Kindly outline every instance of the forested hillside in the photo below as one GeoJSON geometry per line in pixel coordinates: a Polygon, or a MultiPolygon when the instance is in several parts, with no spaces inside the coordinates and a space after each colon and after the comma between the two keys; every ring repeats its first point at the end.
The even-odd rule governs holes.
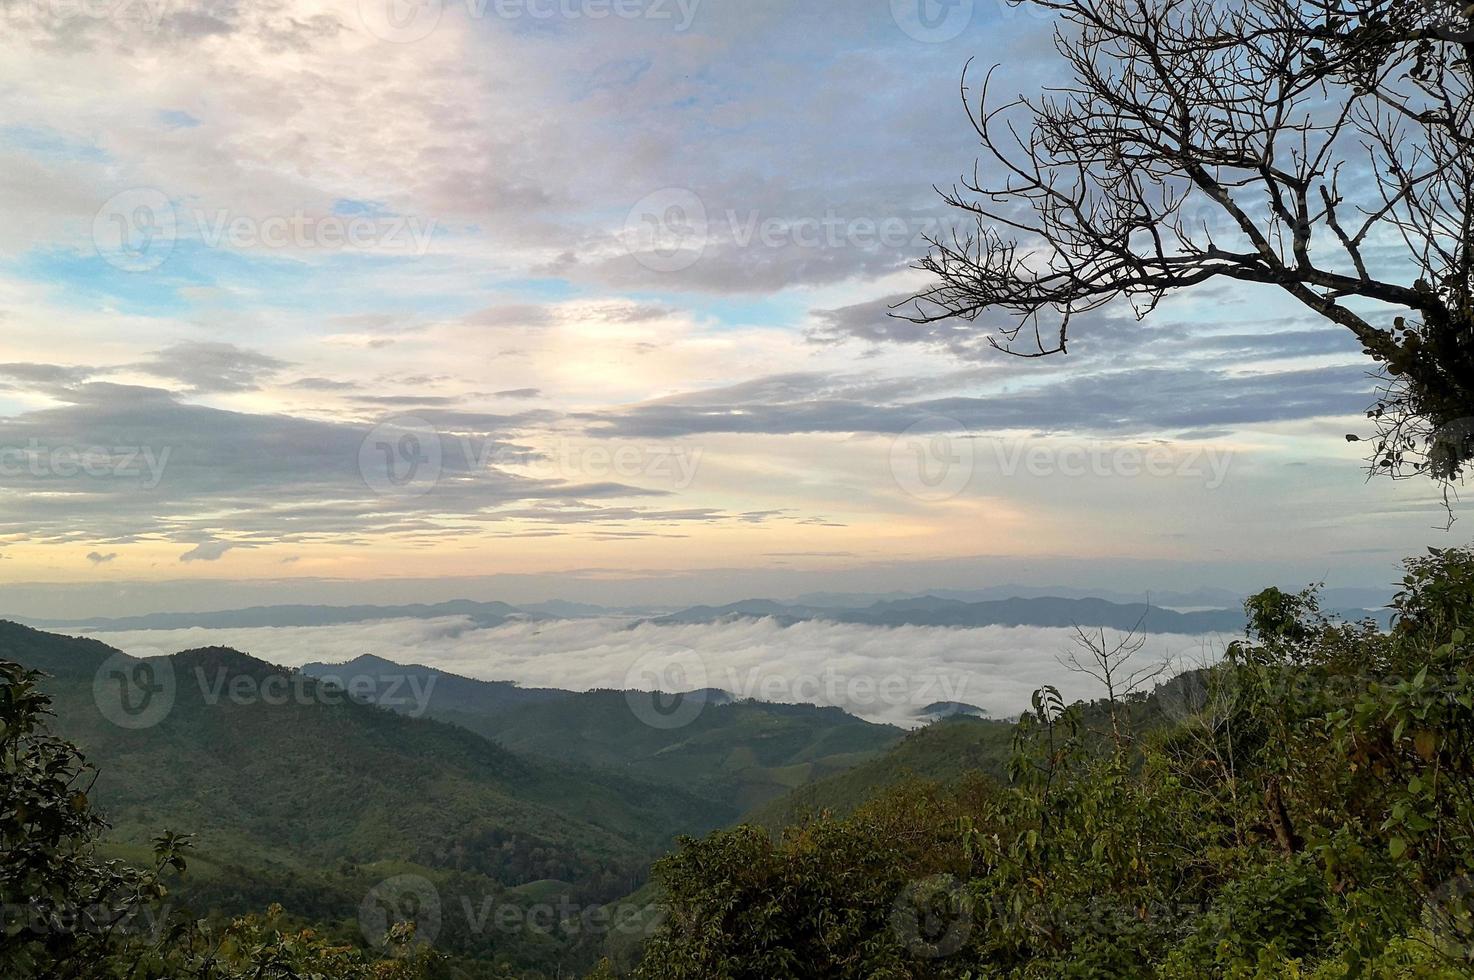
{"type": "Polygon", "coordinates": [[[601,690],[578,693],[523,688],[501,682],[480,681],[421,666],[405,666],[374,658],[360,658],[342,665],[308,664],[303,671],[319,678],[370,680],[361,690],[365,699],[450,722],[493,740],[517,754],[626,773],[641,781],[672,786],[710,801],[729,820],[815,780],[826,778],[874,757],[902,737],[901,729],[861,720],[836,708],[733,700],[721,691],[693,692],[701,709],[685,724],[669,728],[652,725],[631,709],[630,698],[641,693],[601,690]],[[425,692],[423,698],[407,698],[404,692],[410,683],[425,692]]]}
{"type": "MultiPolygon", "coordinates": [[[[1390,631],[1325,618],[1311,591],[1297,596],[1270,589],[1248,601],[1252,637],[1231,647],[1223,663],[1177,687],[1154,713],[1144,701],[1066,705],[1052,689],[1041,690],[1016,730],[1003,781],[981,773],[940,783],[867,780],[883,790],[849,815],[814,814],[779,836],[750,825],[689,841],[657,867],[671,917],[635,972],[641,978],[981,978],[1107,977],[1349,980],[1354,977],[1454,980],[1474,972],[1474,648],[1474,553],[1449,550],[1410,562],[1390,631]]],[[[895,754],[962,730],[955,721],[910,738],[895,754]]],[[[831,794],[844,814],[869,787],[831,794]]]]}
{"type": "MultiPolygon", "coordinates": [[[[681,821],[712,813],[707,798],[517,755],[465,729],[331,696],[340,688],[296,674],[308,696],[278,704],[246,696],[283,672],[231,650],[199,650],[168,658],[176,683],[168,713],[135,730],[100,719],[93,685],[108,660],[138,666],[100,643],[0,627],[0,658],[37,667],[50,677],[5,667],[7,846],[30,850],[37,865],[6,881],[7,900],[51,875],[61,889],[122,891],[117,908],[150,909],[172,893],[203,908],[287,906],[255,918],[196,923],[173,937],[127,930],[112,939],[23,929],[0,962],[42,964],[49,957],[131,955],[147,962],[196,962],[203,945],[227,935],[242,970],[266,952],[279,958],[282,977],[553,976],[588,968],[605,951],[593,977],[682,978],[1224,978],[1228,980],[1454,980],[1474,968],[1474,683],[1469,636],[1474,624],[1474,552],[1443,551],[1410,562],[1390,631],[1323,616],[1312,593],[1262,592],[1246,605],[1253,629],[1219,664],[1140,694],[1069,705],[1045,687],[1018,724],[959,717],[935,723],[851,768],[766,805],[741,825],[686,839],[656,866],[656,883],[602,914],[630,913],[628,930],[579,928],[580,902],[560,906],[545,929],[475,929],[476,898],[526,910],[572,894],[586,902],[614,899],[640,885],[642,862],[681,821]],[[366,943],[364,895],[404,875],[423,883],[434,907],[389,903],[366,943]],[[94,777],[37,725],[49,693],[57,715],[46,725],[82,743],[102,771],[94,777]],[[166,828],[198,832],[196,847],[156,833],[166,828]],[[106,839],[98,814],[118,822],[106,839]]],[[[773,743],[800,755],[812,734],[778,725],[773,743]]],[[[549,740],[594,727],[549,728],[549,740]]]]}
{"type": "MultiPolygon", "coordinates": [[[[53,731],[77,744],[98,771],[88,797],[113,826],[107,839],[114,853],[137,858],[163,827],[194,835],[194,868],[183,889],[191,903],[235,913],[282,902],[294,915],[325,922],[353,919],[368,892],[385,877],[413,872],[438,886],[443,904],[528,903],[527,887],[537,885],[534,898],[563,897],[582,906],[615,899],[641,885],[650,860],[666,848],[676,833],[708,830],[728,820],[726,811],[698,797],[624,775],[520,757],[464,729],[433,720],[408,718],[349,698],[342,691],[227,649],[193,650],[153,663],[159,677],[169,676],[169,708],[141,728],[124,727],[100,711],[93,685],[113,667],[129,670],[140,664],[95,641],[66,638],[0,622],[0,658],[45,671],[39,687],[54,701],[53,731]]],[[[458,953],[505,956],[528,967],[559,962],[561,942],[512,930],[478,933],[460,915],[446,917],[439,944],[458,953]]]]}

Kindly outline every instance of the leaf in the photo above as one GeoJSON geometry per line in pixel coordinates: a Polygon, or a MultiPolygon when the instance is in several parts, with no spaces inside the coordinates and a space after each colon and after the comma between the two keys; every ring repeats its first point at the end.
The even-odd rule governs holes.
{"type": "Polygon", "coordinates": [[[1389,842],[1388,848],[1390,856],[1394,859],[1400,859],[1407,849],[1407,845],[1403,838],[1399,837],[1392,837],[1389,842]]]}

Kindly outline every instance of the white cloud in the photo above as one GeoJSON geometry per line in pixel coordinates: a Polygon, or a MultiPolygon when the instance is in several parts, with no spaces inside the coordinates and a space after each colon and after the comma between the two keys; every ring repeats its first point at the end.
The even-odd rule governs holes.
{"type": "Polygon", "coordinates": [[[194,561],[217,561],[228,551],[238,546],[230,541],[211,540],[202,542],[180,555],[179,561],[186,563],[194,561]]]}
{"type": "MultiPolygon", "coordinates": [[[[127,651],[227,645],[284,666],[347,661],[366,653],[402,663],[421,663],[465,676],[576,690],[650,688],[650,676],[680,676],[687,687],[715,687],[764,700],[831,704],[873,721],[914,727],[916,710],[937,701],[959,701],[985,708],[995,717],[1010,717],[1027,708],[1031,692],[1043,684],[1055,684],[1069,700],[1102,696],[1095,682],[1064,669],[1055,657],[1070,647],[1070,631],[1062,629],[993,627],[970,629],[923,627],[888,628],[807,621],[784,628],[770,619],[669,626],[610,619],[512,623],[479,630],[463,617],[430,620],[395,620],[324,627],[102,632],[95,637],[127,651]]],[[[1220,655],[1225,641],[1209,636],[1151,635],[1134,663],[1171,660],[1180,667],[1191,667],[1220,655]]]]}

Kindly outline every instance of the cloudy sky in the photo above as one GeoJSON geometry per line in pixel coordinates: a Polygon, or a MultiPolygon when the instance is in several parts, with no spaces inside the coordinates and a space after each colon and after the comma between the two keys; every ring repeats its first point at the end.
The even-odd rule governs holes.
{"type": "Polygon", "coordinates": [[[953,221],[933,190],[971,169],[976,152],[956,91],[965,60],[1003,64],[995,85],[1033,93],[1050,80],[1048,20],[989,0],[918,9],[904,0],[289,0],[17,0],[0,11],[0,464],[0,612],[100,614],[274,601],[471,597],[717,600],[828,587],[964,587],[1027,580],[1172,588],[1328,578],[1334,584],[1382,584],[1401,555],[1450,538],[1428,487],[1365,483],[1356,446],[1345,443],[1374,389],[1350,336],[1252,288],[1219,285],[1167,303],[1145,322],[1112,308],[1078,322],[1070,356],[1029,362],[994,356],[971,325],[918,327],[887,316],[887,307],[926,283],[910,266],[953,221]]]}

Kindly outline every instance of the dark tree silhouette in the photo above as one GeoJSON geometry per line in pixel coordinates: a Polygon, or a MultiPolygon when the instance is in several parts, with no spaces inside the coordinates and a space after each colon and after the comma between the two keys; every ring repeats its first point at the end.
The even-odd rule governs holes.
{"type": "Polygon", "coordinates": [[[1474,351],[1470,199],[1474,186],[1474,33],[1464,0],[1025,0],[1058,15],[1055,44],[1072,81],[1034,97],[993,100],[992,71],[976,94],[963,76],[962,97],[985,154],[971,176],[941,194],[976,223],[971,233],[935,237],[921,267],[935,280],[897,313],[918,324],[997,311],[1006,318],[988,340],[1007,353],[1034,357],[1066,352],[1072,318],[1123,298],[1144,318],[1167,293],[1221,278],[1278,287],[1318,314],[1350,330],[1380,367],[1371,461],[1374,472],[1455,479],[1474,456],[1474,351]]]}

